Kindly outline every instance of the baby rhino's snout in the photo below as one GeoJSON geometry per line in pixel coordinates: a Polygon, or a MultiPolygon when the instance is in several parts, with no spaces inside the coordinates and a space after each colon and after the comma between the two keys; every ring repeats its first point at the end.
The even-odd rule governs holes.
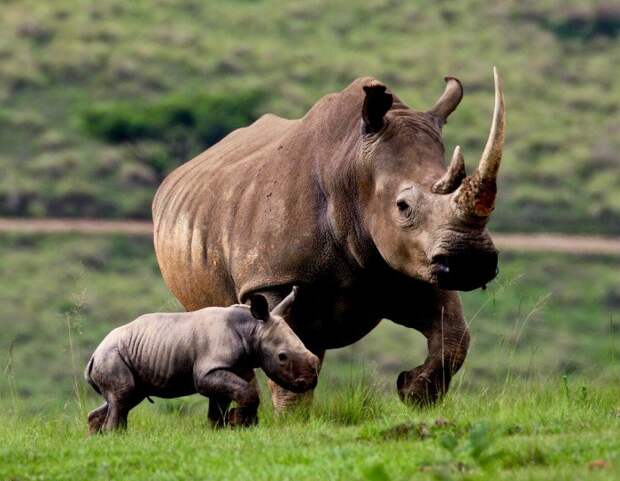
{"type": "Polygon", "coordinates": [[[309,351],[305,349],[301,352],[287,351],[281,350],[277,356],[279,365],[279,369],[282,374],[286,373],[285,375],[289,381],[289,389],[295,392],[304,392],[312,389],[316,386],[318,379],[318,373],[320,365],[320,361],[318,357],[309,351]]]}
{"type": "Polygon", "coordinates": [[[298,390],[302,392],[313,389],[316,385],[318,381],[318,376],[320,364],[320,359],[309,351],[308,351],[300,356],[299,367],[296,372],[297,376],[294,382],[298,390]]]}
{"type": "Polygon", "coordinates": [[[290,318],[290,311],[299,288],[295,286],[287,297],[270,312],[267,311],[267,303],[263,296],[257,295],[251,298],[252,305],[251,310],[256,319],[264,319],[264,324],[256,331],[260,337],[261,366],[269,378],[285,389],[295,392],[300,393],[313,389],[317,383],[321,360],[303,345],[302,341],[284,319],[290,318]],[[258,312],[262,306],[263,313],[258,312]]]}

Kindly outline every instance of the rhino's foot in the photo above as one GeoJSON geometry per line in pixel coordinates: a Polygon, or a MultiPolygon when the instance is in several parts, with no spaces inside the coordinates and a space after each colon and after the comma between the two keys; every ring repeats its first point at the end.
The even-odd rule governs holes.
{"type": "Polygon", "coordinates": [[[101,432],[104,423],[108,412],[108,404],[106,401],[103,405],[89,413],[88,418],[88,428],[89,435],[97,434],[101,432]]]}
{"type": "Polygon", "coordinates": [[[406,403],[421,407],[432,405],[444,395],[448,388],[450,378],[442,369],[438,369],[429,373],[423,366],[419,366],[409,371],[404,371],[399,374],[397,381],[397,387],[399,396],[402,401],[406,403]]]}
{"type": "Polygon", "coordinates": [[[286,389],[281,387],[270,379],[266,380],[271,393],[272,404],[276,413],[282,413],[296,408],[302,406],[307,406],[311,404],[313,396],[313,390],[302,393],[295,393],[286,389]]]}
{"type": "Polygon", "coordinates": [[[244,427],[248,427],[253,426],[258,424],[257,407],[240,407],[229,409],[227,423],[231,428],[244,427]]]}

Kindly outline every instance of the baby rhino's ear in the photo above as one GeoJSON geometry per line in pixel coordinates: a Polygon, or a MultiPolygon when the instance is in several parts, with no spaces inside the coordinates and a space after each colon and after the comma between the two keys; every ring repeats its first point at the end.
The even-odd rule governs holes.
{"type": "Polygon", "coordinates": [[[263,295],[259,294],[254,294],[250,296],[250,307],[252,315],[257,319],[266,322],[268,321],[270,316],[268,303],[266,299],[263,295]]]}

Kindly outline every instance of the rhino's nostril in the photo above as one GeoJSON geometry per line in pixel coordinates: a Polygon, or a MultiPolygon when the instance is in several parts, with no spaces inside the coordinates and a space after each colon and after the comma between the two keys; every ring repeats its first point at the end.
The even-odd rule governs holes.
{"type": "Polygon", "coordinates": [[[288,359],[287,353],[281,352],[278,354],[278,358],[280,362],[286,362],[288,359]]]}
{"type": "Polygon", "coordinates": [[[450,272],[450,268],[447,265],[443,264],[438,264],[437,267],[437,271],[443,274],[447,274],[450,272]]]}
{"type": "Polygon", "coordinates": [[[431,269],[438,285],[441,289],[454,290],[462,290],[466,291],[478,288],[483,286],[497,276],[497,255],[496,251],[484,250],[469,250],[471,251],[455,252],[450,255],[437,255],[432,258],[431,263],[431,269]]]}

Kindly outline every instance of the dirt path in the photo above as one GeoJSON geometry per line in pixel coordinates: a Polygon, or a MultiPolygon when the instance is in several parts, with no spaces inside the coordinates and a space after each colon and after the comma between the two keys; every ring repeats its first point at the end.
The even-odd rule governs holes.
{"type": "MultiPolygon", "coordinates": [[[[544,234],[494,234],[493,239],[500,250],[520,251],[557,252],[578,255],[582,254],[595,255],[613,255],[620,256],[620,238],[608,238],[592,236],[582,236],[542,233],[544,234]]],[[[116,234],[150,236],[152,232],[152,224],[147,221],[86,219],[30,219],[0,218],[0,233],[14,233],[45,234],[56,233],[95,234],[116,234]]]]}
{"type": "Polygon", "coordinates": [[[63,233],[90,234],[115,234],[138,235],[153,235],[152,223],[148,221],[120,220],[80,219],[31,219],[9,218],[0,218],[0,233],[63,234],[63,233]]]}
{"type": "Polygon", "coordinates": [[[500,250],[504,250],[521,251],[556,252],[579,255],[585,254],[590,255],[611,255],[620,256],[620,238],[556,234],[543,233],[539,234],[501,234],[497,233],[492,236],[494,241],[500,250]]]}

